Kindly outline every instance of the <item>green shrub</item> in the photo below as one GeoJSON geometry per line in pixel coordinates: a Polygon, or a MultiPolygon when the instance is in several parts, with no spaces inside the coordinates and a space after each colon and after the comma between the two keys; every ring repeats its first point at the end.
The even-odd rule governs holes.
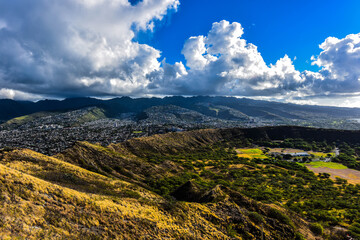
{"type": "Polygon", "coordinates": [[[352,236],[358,238],[360,238],[360,224],[356,222],[352,224],[349,229],[352,236]]]}
{"type": "Polygon", "coordinates": [[[127,190],[123,190],[121,193],[121,195],[122,197],[131,198],[139,199],[141,196],[140,194],[134,191],[126,189],[127,190]]]}
{"type": "Polygon", "coordinates": [[[235,229],[234,231],[233,224],[228,224],[227,227],[227,231],[228,235],[234,238],[235,237],[237,233],[235,229]]]}
{"type": "Polygon", "coordinates": [[[307,240],[305,238],[301,233],[297,232],[295,234],[295,240],[307,240]]]}
{"type": "Polygon", "coordinates": [[[316,235],[318,235],[318,236],[323,234],[324,229],[323,229],[322,225],[321,225],[318,223],[314,223],[310,224],[310,227],[309,227],[312,232],[316,235]]]}
{"type": "Polygon", "coordinates": [[[268,211],[268,215],[271,219],[272,218],[279,220],[281,223],[294,227],[294,225],[290,218],[285,214],[279,210],[278,210],[274,208],[270,208],[268,211]]]}
{"type": "Polygon", "coordinates": [[[262,215],[256,212],[250,212],[248,216],[249,216],[249,217],[254,223],[259,224],[264,222],[264,219],[262,215]]]}

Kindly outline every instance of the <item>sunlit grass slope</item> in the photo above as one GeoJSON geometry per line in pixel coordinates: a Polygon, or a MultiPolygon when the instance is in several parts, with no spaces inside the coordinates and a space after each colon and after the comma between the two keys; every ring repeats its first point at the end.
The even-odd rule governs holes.
{"type": "Polygon", "coordinates": [[[179,203],[168,209],[166,200],[151,192],[129,183],[100,175],[62,161],[28,150],[16,150],[9,153],[4,153],[0,165],[0,239],[139,239],[143,238],[156,239],[193,239],[228,239],[225,233],[219,229],[205,217],[210,211],[206,206],[199,211],[193,211],[192,203],[179,203]]]}
{"type": "Polygon", "coordinates": [[[155,239],[190,237],[190,228],[192,235],[209,239],[225,239],[225,235],[218,231],[201,216],[189,214],[185,219],[179,219],[166,212],[160,210],[156,204],[147,204],[145,200],[141,201],[124,198],[110,198],[106,196],[95,194],[87,194],[41,180],[0,164],[1,197],[0,214],[1,218],[0,231],[0,238],[5,239],[119,239],[138,239],[145,236],[155,239]]]}

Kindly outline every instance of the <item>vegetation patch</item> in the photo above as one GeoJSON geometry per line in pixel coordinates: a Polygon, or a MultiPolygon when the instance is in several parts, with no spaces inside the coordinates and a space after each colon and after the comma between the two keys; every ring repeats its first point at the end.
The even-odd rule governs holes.
{"type": "Polygon", "coordinates": [[[342,164],[333,162],[326,162],[320,161],[317,161],[308,163],[304,164],[300,163],[299,164],[307,166],[316,167],[314,168],[323,167],[333,169],[347,169],[347,167],[342,164]]]}
{"type": "Polygon", "coordinates": [[[83,123],[93,121],[100,119],[102,119],[106,117],[105,115],[105,111],[102,109],[98,108],[95,108],[91,109],[85,114],[79,118],[78,117],[78,122],[81,123],[83,123]]]}
{"type": "Polygon", "coordinates": [[[330,158],[335,157],[335,153],[331,152],[330,153],[316,152],[310,151],[309,154],[314,155],[315,158],[330,158]]]}
{"type": "Polygon", "coordinates": [[[215,111],[217,116],[218,116],[220,109],[209,107],[209,110],[214,111],[215,111]]]}
{"type": "Polygon", "coordinates": [[[243,158],[253,159],[257,158],[262,159],[268,158],[261,149],[257,148],[253,148],[247,149],[248,148],[244,148],[242,149],[238,149],[236,150],[238,154],[237,155],[238,157],[243,158]]]}
{"type": "Polygon", "coordinates": [[[35,113],[18,117],[9,120],[3,125],[5,126],[14,125],[16,126],[28,123],[29,122],[42,117],[54,115],[55,113],[54,111],[53,113],[47,112],[39,112],[35,113]]]}
{"type": "Polygon", "coordinates": [[[318,235],[322,235],[324,230],[322,226],[318,223],[314,223],[310,224],[310,229],[314,234],[320,236],[318,235]]]}
{"type": "Polygon", "coordinates": [[[139,134],[143,132],[144,131],[133,131],[134,134],[139,134]]]}

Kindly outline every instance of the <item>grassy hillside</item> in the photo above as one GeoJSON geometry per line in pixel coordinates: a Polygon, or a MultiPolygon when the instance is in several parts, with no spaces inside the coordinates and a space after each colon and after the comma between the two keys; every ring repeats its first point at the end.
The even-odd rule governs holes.
{"type": "Polygon", "coordinates": [[[100,119],[106,118],[105,111],[105,110],[95,107],[97,108],[90,108],[88,112],[85,114],[81,116],[77,119],[78,123],[78,124],[82,124],[82,123],[94,121],[100,119]]]}
{"type": "Polygon", "coordinates": [[[57,113],[45,112],[38,112],[36,113],[35,113],[18,117],[11,119],[5,122],[4,125],[6,127],[10,126],[13,127],[17,127],[24,124],[35,120],[44,117],[51,116],[56,114],[57,113]]]}
{"type": "Polygon", "coordinates": [[[99,194],[90,194],[74,190],[47,182],[4,166],[0,164],[0,176],[2,196],[0,210],[1,217],[0,234],[1,238],[54,239],[102,239],[107,238],[112,239],[116,238],[123,239],[138,239],[145,236],[155,239],[189,237],[190,233],[197,238],[214,239],[226,239],[226,235],[212,226],[208,221],[200,216],[201,210],[197,215],[193,215],[194,211],[190,211],[190,206],[184,205],[180,210],[188,211],[185,219],[179,218],[181,212],[176,215],[163,211],[161,205],[156,206],[156,201],[148,202],[146,198],[137,200],[132,198],[120,197],[110,197],[99,194]]]}
{"type": "Polygon", "coordinates": [[[97,107],[92,107],[79,110],[64,112],[39,112],[35,113],[14,118],[7,121],[1,126],[7,129],[16,129],[22,126],[22,127],[26,126],[27,129],[35,128],[43,125],[56,124],[68,126],[75,126],[80,125],[84,123],[106,118],[105,114],[105,110],[97,107]]]}
{"type": "MultiPolygon", "coordinates": [[[[349,184],[343,179],[332,180],[326,174],[317,174],[298,164],[272,158],[264,159],[239,157],[236,149],[257,155],[257,151],[250,147],[254,141],[270,141],[275,134],[272,128],[245,129],[206,130],[168,134],[130,140],[126,142],[105,147],[80,141],[64,152],[53,157],[49,157],[26,149],[4,149],[0,151],[0,238],[55,239],[244,239],[272,239],[346,239],[347,233],[358,238],[360,222],[360,185],[349,184]]],[[[296,135],[306,137],[315,134],[307,130],[302,132],[297,128],[290,132],[276,133],[284,138],[296,135]]],[[[327,136],[335,135],[331,131],[327,136]]]]}
{"type": "Polygon", "coordinates": [[[149,238],[154,239],[222,239],[239,238],[237,231],[241,230],[243,235],[250,239],[256,239],[260,234],[261,228],[258,223],[267,220],[271,224],[264,224],[264,234],[273,240],[277,236],[283,239],[293,239],[295,235],[295,227],[304,232],[309,232],[304,221],[295,216],[296,221],[291,220],[287,217],[288,211],[281,208],[255,202],[227,188],[218,186],[203,196],[208,198],[204,203],[188,202],[180,202],[169,200],[133,184],[100,175],[54,158],[45,156],[28,150],[15,150],[10,152],[3,152],[0,167],[0,190],[1,194],[0,203],[0,230],[2,238],[13,238],[42,239],[46,238],[71,239],[102,239],[106,238],[131,239],[149,238]]]}
{"type": "MultiPolygon", "coordinates": [[[[108,156],[94,158],[94,154],[84,158],[84,147],[70,149],[58,157],[66,161],[71,161],[82,158],[84,162],[77,162],[81,167],[102,160],[102,165],[113,166],[110,173],[114,175],[131,172],[144,187],[170,199],[174,196],[179,200],[203,203],[205,193],[210,192],[218,186],[222,186],[237,193],[266,204],[273,204],[297,214],[307,222],[304,226],[311,226],[316,223],[320,223],[328,237],[341,229],[348,229],[352,225],[357,223],[355,216],[360,209],[356,207],[359,196],[360,186],[350,185],[340,181],[333,182],[327,175],[317,175],[303,167],[283,161],[279,161],[272,159],[251,159],[239,158],[235,149],[239,147],[247,147],[249,140],[253,141],[265,139],[270,140],[267,130],[272,128],[259,129],[202,130],[180,133],[174,133],[130,140],[120,144],[114,144],[101,150],[108,156]],[[252,138],[247,138],[251,134],[252,138]]],[[[298,127],[292,132],[287,132],[284,138],[300,132],[298,127]]],[[[87,144],[88,150],[98,147],[87,144]]],[[[309,133],[305,131],[302,136],[306,137],[309,133]]],[[[309,232],[306,236],[310,240],[309,232]]],[[[331,130],[329,135],[334,134],[331,130]]]]}
{"type": "Polygon", "coordinates": [[[180,204],[170,211],[165,211],[166,201],[158,195],[132,184],[103,176],[55,159],[27,150],[16,150],[16,151],[4,154],[2,164],[0,164],[1,198],[0,215],[2,220],[0,227],[1,237],[22,238],[26,237],[32,239],[46,238],[75,239],[102,239],[106,238],[135,239],[146,236],[152,239],[190,237],[210,239],[227,239],[226,235],[220,229],[218,230],[202,216],[209,209],[196,206],[200,211],[193,211],[192,204],[180,204]]]}

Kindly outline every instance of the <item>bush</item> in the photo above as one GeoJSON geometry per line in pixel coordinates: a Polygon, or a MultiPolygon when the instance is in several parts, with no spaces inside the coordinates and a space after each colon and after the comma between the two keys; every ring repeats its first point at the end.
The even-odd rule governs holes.
{"type": "Polygon", "coordinates": [[[272,218],[276,219],[285,224],[290,226],[294,227],[294,225],[290,218],[282,212],[281,211],[274,208],[270,208],[268,211],[268,216],[272,218]]]}
{"type": "Polygon", "coordinates": [[[256,212],[250,212],[248,216],[249,216],[249,217],[254,223],[259,224],[264,222],[263,216],[256,212]]]}
{"type": "Polygon", "coordinates": [[[302,234],[298,232],[296,232],[295,235],[295,240],[306,240],[302,234]]]}
{"type": "Polygon", "coordinates": [[[316,235],[318,235],[318,236],[323,234],[323,230],[324,230],[322,226],[318,223],[314,223],[310,224],[310,227],[309,227],[312,232],[316,235]]]}
{"type": "Polygon", "coordinates": [[[352,224],[349,229],[352,236],[358,238],[360,238],[360,224],[356,222],[352,224]]]}
{"type": "Polygon", "coordinates": [[[134,191],[130,190],[124,190],[121,192],[121,196],[123,197],[132,198],[138,199],[142,196],[140,194],[134,191]]]}

